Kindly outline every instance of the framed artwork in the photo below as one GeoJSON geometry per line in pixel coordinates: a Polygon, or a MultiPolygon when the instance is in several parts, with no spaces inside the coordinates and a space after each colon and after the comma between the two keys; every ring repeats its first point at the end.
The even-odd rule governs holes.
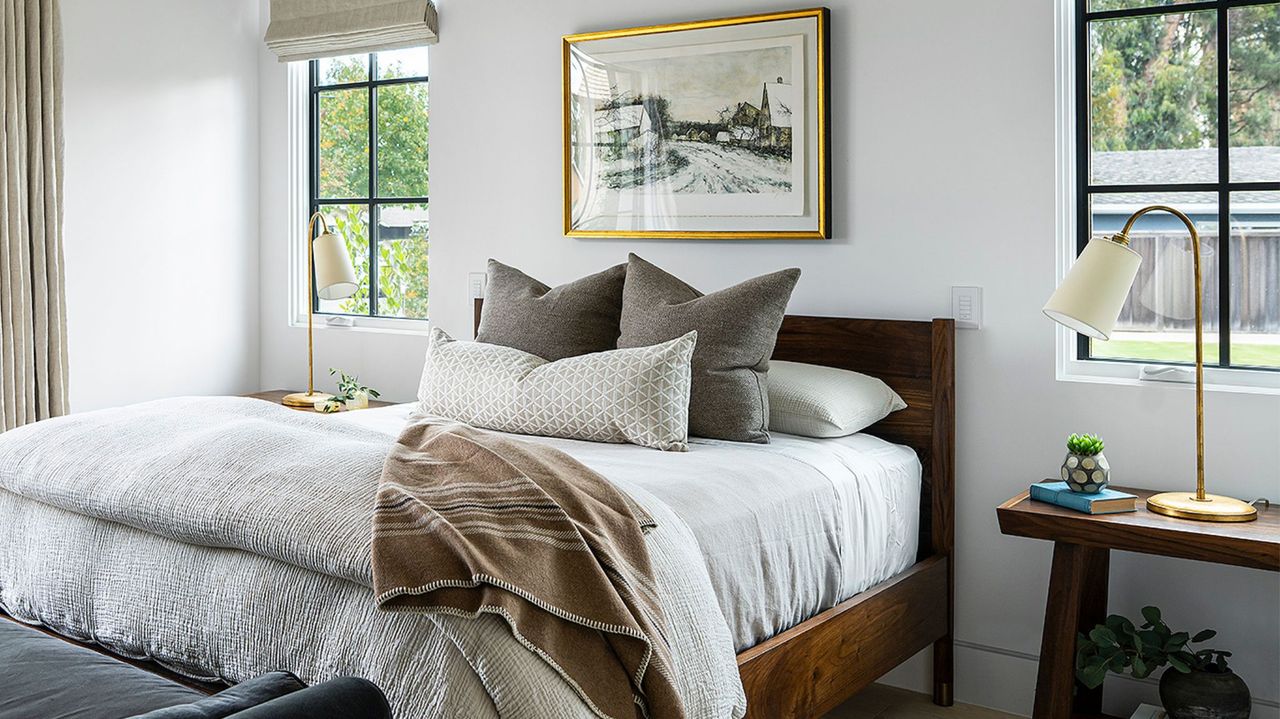
{"type": "Polygon", "coordinates": [[[718,239],[830,239],[830,193],[828,9],[820,8],[731,18],[569,35],[562,38],[564,229],[567,236],[718,239]]]}

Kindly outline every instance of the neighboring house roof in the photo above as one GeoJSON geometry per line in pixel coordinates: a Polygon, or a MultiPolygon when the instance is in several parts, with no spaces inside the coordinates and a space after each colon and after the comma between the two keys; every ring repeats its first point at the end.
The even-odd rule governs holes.
{"type": "Polygon", "coordinates": [[[754,126],[740,125],[731,127],[733,139],[741,141],[753,141],[759,139],[759,129],[754,126]]]}
{"type": "Polygon", "coordinates": [[[716,135],[715,140],[718,142],[726,142],[730,140],[732,135],[727,131],[719,131],[716,135]]]}
{"type": "MultiPolygon", "coordinates": [[[[1091,163],[1091,175],[1096,184],[1136,184],[1202,182],[1217,182],[1217,148],[1195,148],[1196,149],[1093,152],[1091,163]]],[[[1234,176],[1247,181],[1275,179],[1280,172],[1280,147],[1240,147],[1231,149],[1231,169],[1234,176]]],[[[1145,205],[1163,203],[1198,206],[1217,206],[1217,196],[1213,193],[1180,193],[1171,197],[1169,193],[1123,193],[1117,194],[1095,195],[1094,205],[1145,205]]],[[[1280,192],[1237,192],[1232,195],[1233,211],[1243,205],[1280,204],[1280,192]]]]}
{"type": "Polygon", "coordinates": [[[792,109],[795,105],[796,99],[795,87],[789,84],[777,83],[765,83],[762,104],[767,103],[770,116],[770,122],[773,127],[792,127],[792,109]]]}
{"type": "Polygon", "coordinates": [[[378,224],[383,227],[411,227],[416,224],[429,222],[429,211],[424,207],[414,206],[406,207],[402,206],[382,205],[378,214],[378,224]]]}
{"type": "Polygon", "coordinates": [[[603,132],[618,131],[640,127],[645,117],[644,105],[636,104],[613,109],[597,110],[594,116],[594,123],[596,132],[603,132]]]}

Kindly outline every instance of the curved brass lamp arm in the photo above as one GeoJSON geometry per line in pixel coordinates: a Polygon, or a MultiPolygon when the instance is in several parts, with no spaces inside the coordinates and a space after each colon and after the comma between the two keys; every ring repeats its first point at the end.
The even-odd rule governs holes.
{"type": "Polygon", "coordinates": [[[1196,403],[1197,457],[1197,488],[1195,498],[1199,501],[1206,501],[1204,474],[1203,367],[1202,275],[1199,236],[1192,220],[1182,212],[1172,207],[1161,205],[1154,205],[1140,209],[1129,217],[1120,233],[1112,237],[1112,240],[1126,246],[1129,244],[1129,233],[1138,219],[1149,212],[1162,211],[1174,215],[1185,225],[1190,235],[1193,253],[1194,282],[1196,403]]]}
{"type": "Polygon", "coordinates": [[[314,222],[318,219],[321,223],[323,233],[329,233],[329,227],[326,219],[321,212],[317,211],[310,216],[308,223],[308,235],[311,235],[314,229],[314,222]]]}
{"type": "Polygon", "coordinates": [[[1122,230],[1119,234],[1124,237],[1124,244],[1128,243],[1128,235],[1136,221],[1149,212],[1158,211],[1166,212],[1175,216],[1186,226],[1192,237],[1193,243],[1199,244],[1198,234],[1193,223],[1188,216],[1175,208],[1162,205],[1151,205],[1143,208],[1132,214],[1126,222],[1122,230]]]}

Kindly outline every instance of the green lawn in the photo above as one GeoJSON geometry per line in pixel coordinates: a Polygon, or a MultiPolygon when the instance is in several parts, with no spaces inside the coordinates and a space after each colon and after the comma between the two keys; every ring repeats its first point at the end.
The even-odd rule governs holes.
{"type": "MultiPolygon", "coordinates": [[[[1194,362],[1194,344],[1190,342],[1162,342],[1131,340],[1114,340],[1106,342],[1096,341],[1092,343],[1092,356],[1107,358],[1140,359],[1157,361],[1194,362]]],[[[1280,344],[1254,344],[1232,343],[1231,364],[1266,367],[1280,367],[1280,344]]],[[[1206,364],[1218,362],[1218,342],[1206,342],[1204,346],[1204,357],[1206,364]]]]}

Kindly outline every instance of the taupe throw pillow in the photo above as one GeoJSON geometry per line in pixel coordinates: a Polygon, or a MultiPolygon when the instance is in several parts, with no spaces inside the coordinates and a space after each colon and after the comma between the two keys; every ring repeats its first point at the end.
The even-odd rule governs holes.
{"type": "Polygon", "coordinates": [[[626,264],[621,264],[563,285],[552,288],[514,268],[490,258],[487,269],[488,281],[476,341],[515,348],[550,361],[617,348],[626,264]]]}
{"type": "Polygon", "coordinates": [[[767,443],[769,414],[767,380],[768,364],[789,299],[801,270],[793,268],[757,277],[706,295],[654,265],[632,254],[629,258],[623,295],[620,348],[648,346],[696,331],[698,339],[693,355],[689,426],[690,435],[737,441],[767,443]]]}

